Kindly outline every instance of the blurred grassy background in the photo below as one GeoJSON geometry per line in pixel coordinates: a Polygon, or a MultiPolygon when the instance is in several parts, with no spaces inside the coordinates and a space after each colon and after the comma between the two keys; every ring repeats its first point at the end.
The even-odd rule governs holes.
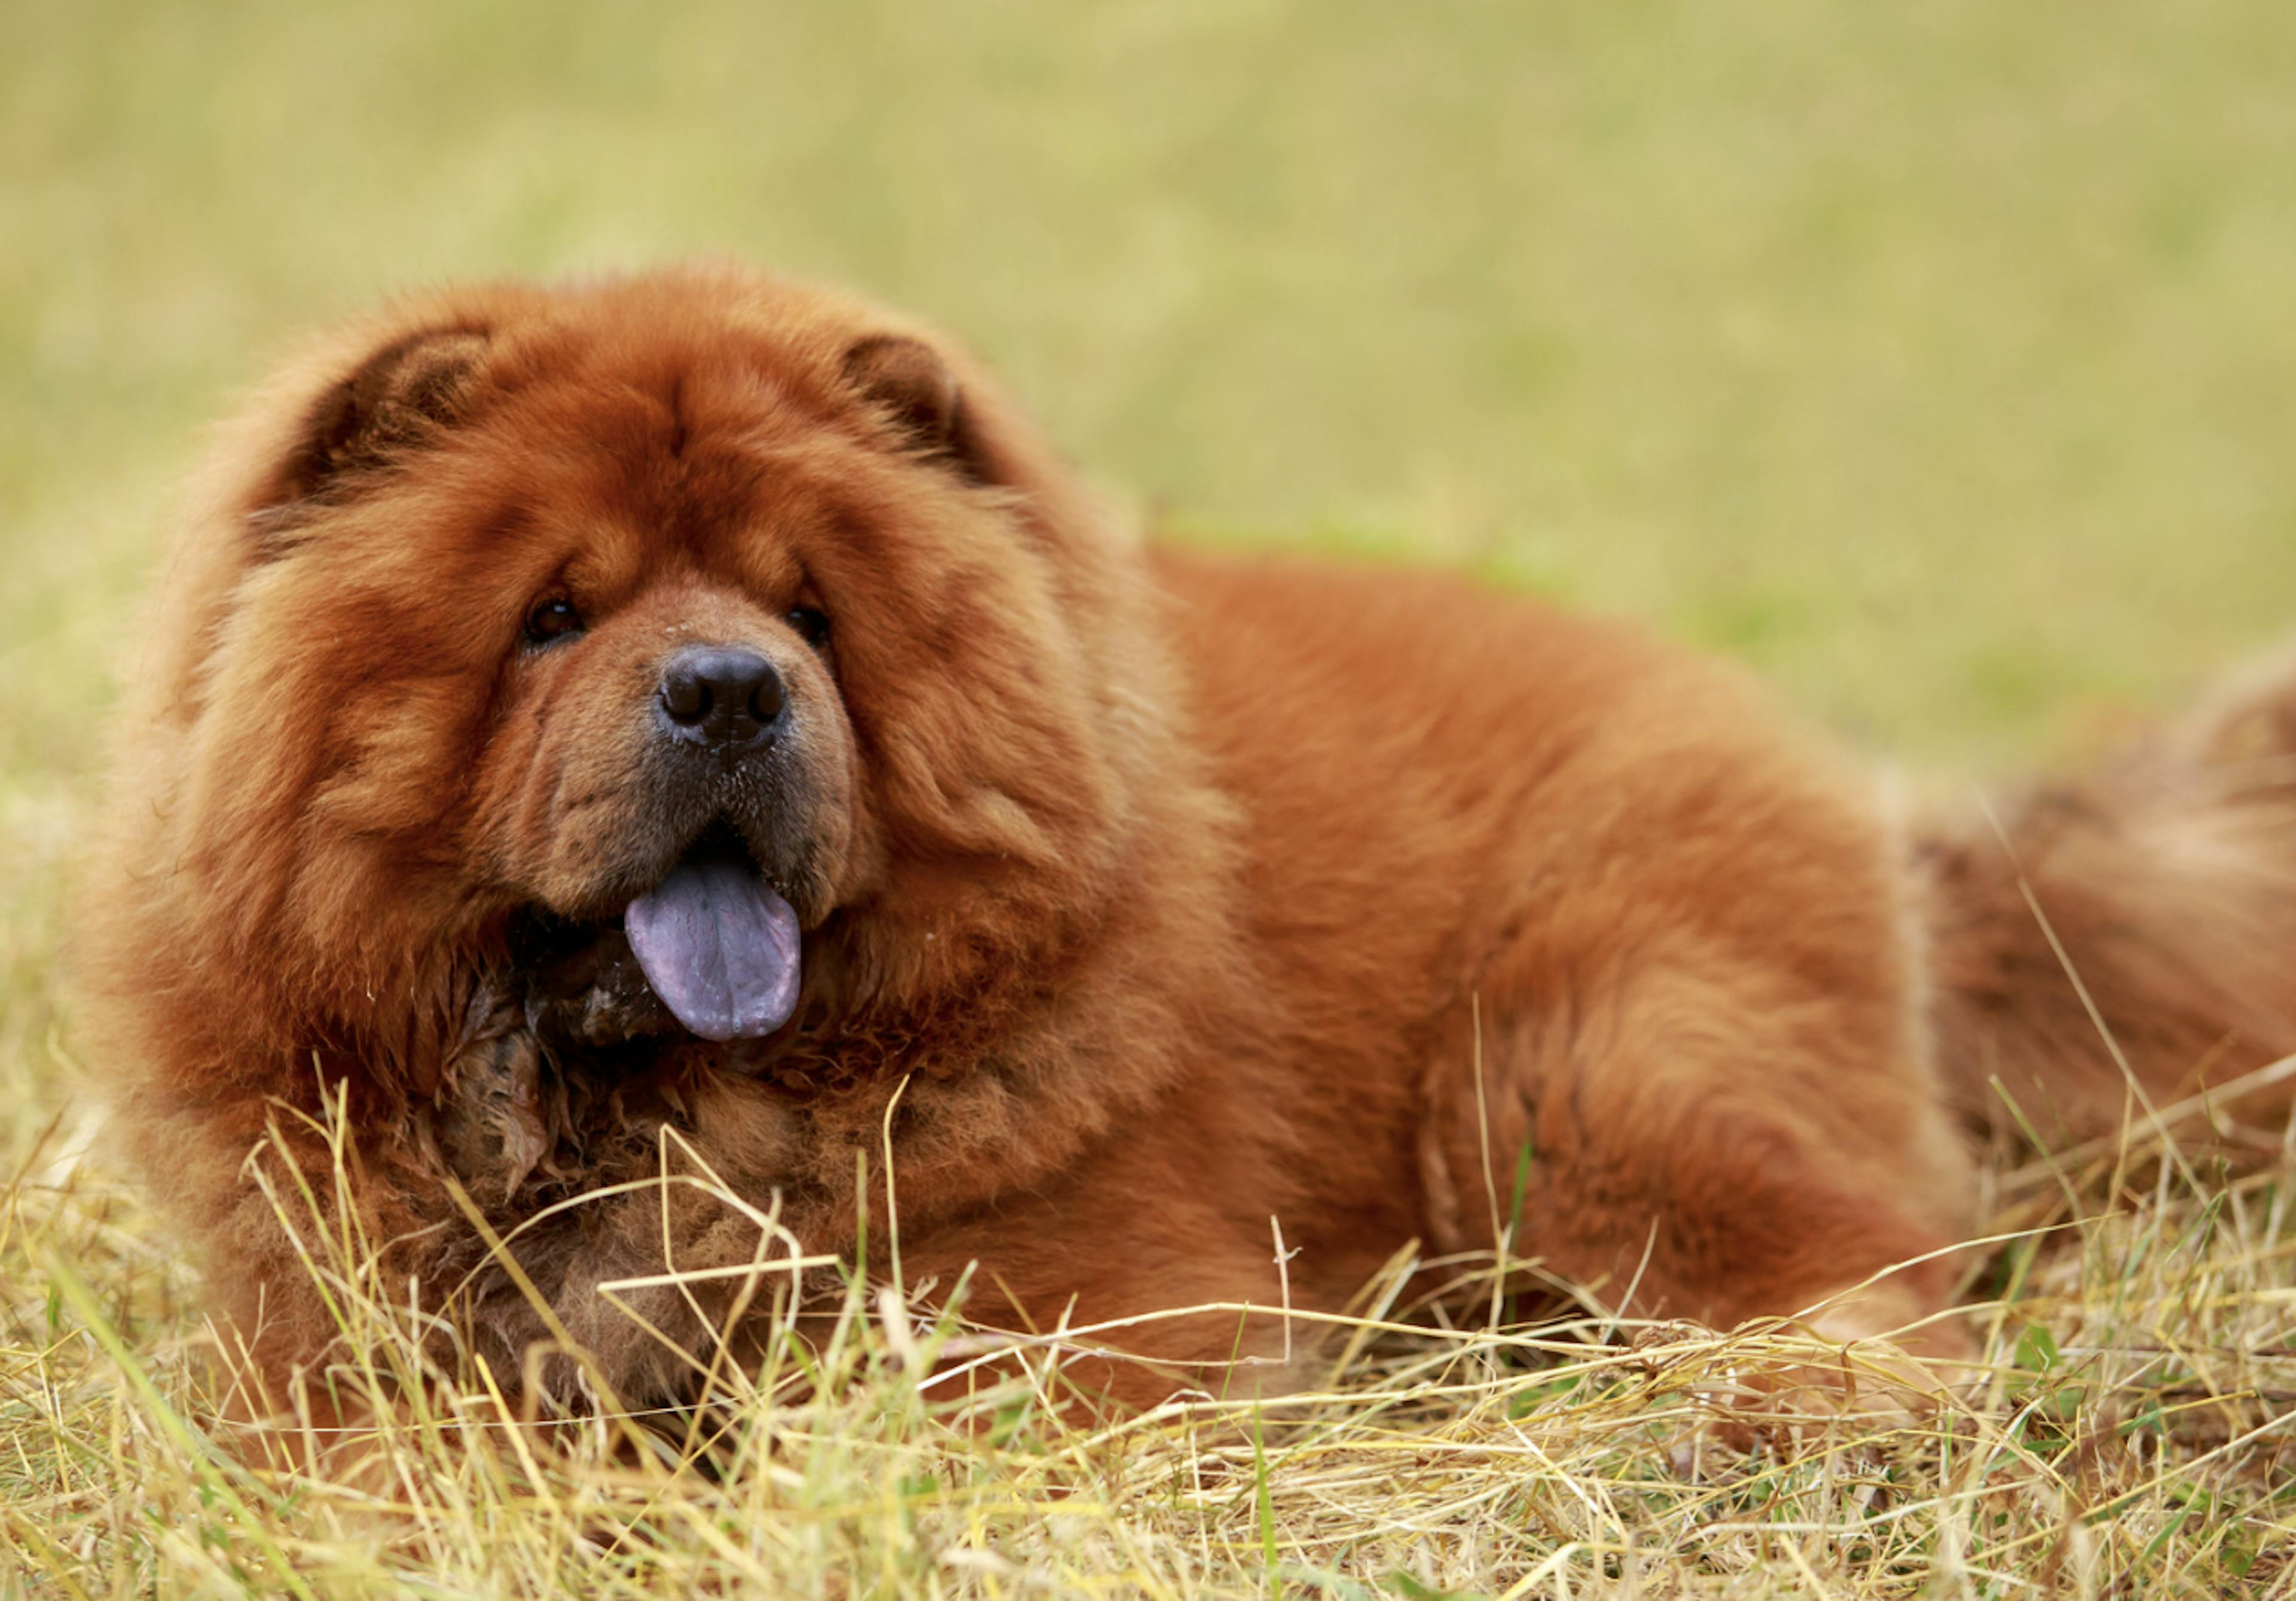
{"type": "Polygon", "coordinates": [[[480,273],[568,273],[718,251],[857,284],[941,322],[978,346],[1093,472],[1194,537],[1422,554],[1649,620],[1770,669],[1790,697],[1879,746],[1948,768],[2062,747],[2296,622],[2296,7],[2267,0],[1943,0],[1892,7],[1844,0],[1492,0],[889,4],[171,4],[80,0],[0,9],[0,756],[12,1067],[45,1023],[32,973],[57,936],[53,871],[85,800],[115,658],[200,426],[301,330],[406,283],[480,273]]]}

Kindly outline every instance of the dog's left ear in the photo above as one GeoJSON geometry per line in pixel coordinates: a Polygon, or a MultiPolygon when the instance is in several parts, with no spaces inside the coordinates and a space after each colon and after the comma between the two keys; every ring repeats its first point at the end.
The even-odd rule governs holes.
{"type": "Polygon", "coordinates": [[[941,459],[971,481],[986,484],[995,480],[990,460],[971,417],[961,386],[941,355],[922,341],[901,334],[865,338],[847,350],[843,365],[844,380],[889,423],[909,449],[922,456],[941,459]]]}
{"type": "Polygon", "coordinates": [[[307,415],[299,445],[283,465],[281,497],[291,500],[324,496],[372,471],[409,455],[461,418],[489,343],[483,330],[450,327],[422,330],[402,337],[370,353],[356,370],[327,390],[307,415]]]}

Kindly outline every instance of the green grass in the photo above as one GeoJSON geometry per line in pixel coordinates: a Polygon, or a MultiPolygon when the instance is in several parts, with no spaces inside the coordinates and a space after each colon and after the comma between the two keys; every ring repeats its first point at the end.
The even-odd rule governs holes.
{"type": "Polygon", "coordinates": [[[1874,746],[1950,775],[2082,747],[2296,618],[2296,9],[2272,0],[1710,0],[930,4],[170,6],[84,0],[0,14],[0,1592],[231,1594],[284,1559],[322,1589],[475,1593],[679,1593],[687,1581],[873,1593],[1361,1593],[1348,1585],[1584,1595],[1632,1570],[1649,1593],[1918,1589],[1903,1564],[1925,1552],[1946,1594],[2021,1593],[1988,1564],[2068,1590],[2136,1573],[2159,1593],[2289,1589],[2286,1433],[2225,1449],[2291,1389],[2284,1343],[2295,1256],[2268,1174],[2230,1212],[2091,1186],[2116,1216],[2042,1247],[2004,1316],[2003,1388],[1960,1427],[1677,1475],[1667,1383],[1542,1394],[1493,1335],[1440,1359],[1475,1381],[1438,1400],[1412,1354],[1377,1353],[1314,1424],[1271,1423],[1261,1443],[1175,1424],[1095,1445],[1031,1429],[1000,1445],[952,1435],[873,1367],[843,1412],[782,1416],[793,1444],[707,1485],[582,1450],[535,1464],[428,1441],[395,1523],[319,1486],[209,1464],[165,1420],[204,1429],[186,1349],[199,1331],[179,1264],[119,1174],[87,1158],[52,980],[62,879],[168,508],[202,423],[303,329],[404,284],[473,274],[578,272],[703,252],[857,283],[972,341],[1094,474],[1189,537],[1439,560],[1650,621],[1762,666],[1790,701],[1874,746]],[[1912,1507],[1852,1536],[1849,1507],[1912,1507]]]}

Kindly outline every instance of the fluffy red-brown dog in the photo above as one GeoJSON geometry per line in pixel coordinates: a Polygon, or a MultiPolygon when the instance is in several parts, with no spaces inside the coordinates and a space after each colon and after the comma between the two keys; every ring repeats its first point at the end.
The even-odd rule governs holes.
{"type": "MultiPolygon", "coordinates": [[[[316,1113],[323,1084],[348,1095],[360,1221],[430,1305],[466,1283],[468,1326],[505,1376],[553,1320],[585,1344],[625,1400],[678,1403],[736,1278],[634,1294],[647,1329],[597,1291],[602,1281],[750,1263],[762,1252],[757,1217],[701,1188],[638,1189],[539,1215],[574,1195],[657,1173],[666,1127],[715,1178],[824,1251],[852,1248],[859,1154],[890,1144],[906,1277],[950,1287],[975,1263],[969,1313],[1013,1329],[1095,1324],[1168,1308],[1278,1301],[1270,1219],[1281,1221],[1292,1306],[1336,1310],[1404,1244],[1488,1249],[1526,1171],[1515,1252],[1649,1312],[1728,1323],[1825,1304],[1832,1333],[1890,1331],[1946,1304],[1972,1203],[1965,1127],[2005,1090],[2053,1137],[2117,1124],[2135,1080],[2160,1098],[2296,1049],[2296,691],[2269,678],[2097,780],[2044,793],[1991,833],[1904,835],[1865,776],[1776,718],[1731,669],[1445,578],[1241,561],[1142,546],[1115,528],[988,381],[942,340],[859,301],[721,270],[666,273],[564,289],[489,285],[406,300],[294,363],[226,438],[162,588],[159,645],[127,686],[121,764],[82,944],[105,1071],[138,1159],[213,1264],[215,1295],[275,1377],[327,1357],[332,1325],[245,1163],[281,1105],[316,1113]],[[448,1193],[451,1175],[513,1242],[513,1276],[448,1193]]],[[[1136,1325],[1091,1377],[1136,1403],[1283,1345],[1276,1320],[1210,1315],[1136,1325]]],[[[328,1161],[289,1121],[288,1160],[328,1161]]]]}

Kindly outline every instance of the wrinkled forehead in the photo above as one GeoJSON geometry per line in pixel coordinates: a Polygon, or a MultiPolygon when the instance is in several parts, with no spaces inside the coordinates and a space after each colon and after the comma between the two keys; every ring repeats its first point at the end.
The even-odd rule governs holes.
{"type": "Polygon", "coordinates": [[[626,458],[681,461],[714,453],[752,451],[829,427],[850,415],[849,398],[832,392],[803,344],[731,316],[685,316],[673,320],[619,318],[600,327],[584,319],[557,318],[499,333],[488,367],[503,395],[497,415],[535,447],[626,458]]]}
{"type": "Polygon", "coordinates": [[[731,538],[748,547],[767,530],[789,533],[849,519],[865,506],[882,466],[852,423],[851,408],[767,339],[731,324],[690,331],[684,338],[623,337],[582,329],[545,329],[534,338],[507,341],[502,398],[466,431],[460,456],[492,480],[496,498],[564,528],[633,537],[701,554],[731,538]]]}

